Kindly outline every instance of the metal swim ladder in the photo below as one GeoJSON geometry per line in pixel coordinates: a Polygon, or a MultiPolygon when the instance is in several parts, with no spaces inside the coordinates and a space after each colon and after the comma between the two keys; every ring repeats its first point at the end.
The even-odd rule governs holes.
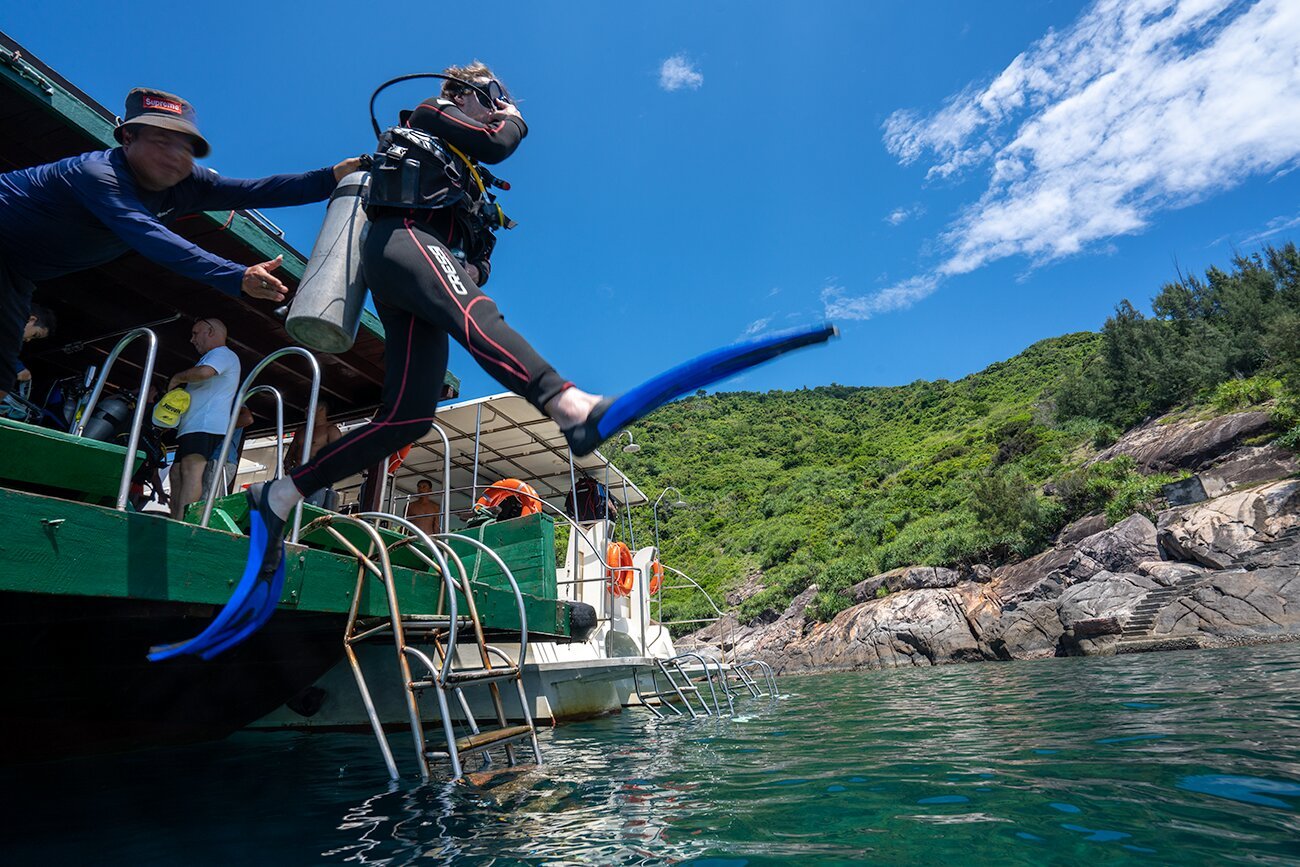
{"type": "Polygon", "coordinates": [[[490,748],[503,747],[508,765],[518,765],[514,743],[529,740],[535,762],[541,764],[541,754],[521,673],[527,652],[527,622],[522,596],[510,570],[493,550],[477,540],[457,535],[429,535],[404,518],[384,513],[363,513],[357,516],[323,515],[303,528],[303,534],[321,530],[359,560],[358,577],[344,636],[345,651],[391,780],[400,776],[354,647],[365,641],[392,635],[421,776],[429,781],[434,760],[447,760],[453,780],[463,776],[462,755],[483,754],[485,766],[491,766],[490,748]],[[452,539],[475,548],[493,560],[514,590],[520,619],[519,659],[515,660],[499,648],[487,644],[465,565],[448,542],[452,539]],[[408,549],[443,581],[438,613],[433,614],[401,614],[389,554],[398,547],[408,549]],[[446,743],[445,750],[428,747],[416,696],[430,689],[437,702],[446,743]],[[367,574],[377,578],[383,586],[390,616],[363,621],[358,612],[367,574]],[[487,686],[496,718],[493,727],[482,729],[471,710],[465,689],[487,686]],[[498,685],[514,680],[525,724],[509,725],[498,685]],[[478,652],[477,664],[463,665],[456,650],[460,633],[472,633],[478,652]],[[384,523],[399,527],[411,534],[386,547],[376,525],[384,523]],[[359,528],[369,539],[369,552],[364,552],[338,530],[339,525],[359,528]],[[458,736],[450,712],[449,695],[455,698],[469,733],[458,736]],[[467,614],[459,614],[457,590],[463,595],[467,614]],[[452,581],[449,563],[454,564],[459,581],[452,581]],[[412,673],[412,660],[418,665],[419,677],[412,673]]]}

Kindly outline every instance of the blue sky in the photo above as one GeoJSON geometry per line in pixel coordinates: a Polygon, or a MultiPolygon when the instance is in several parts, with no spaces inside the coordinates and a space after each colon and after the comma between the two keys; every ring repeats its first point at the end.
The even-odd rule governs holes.
{"type": "MultiPolygon", "coordinates": [[[[32,4],[7,9],[0,27],[103,104],[118,111],[127,89],[142,84],[178,92],[194,103],[213,152],[206,162],[227,175],[248,176],[316,167],[371,148],[366,106],[372,88],[388,77],[482,58],[511,86],[531,134],[498,173],[514,185],[502,203],[520,225],[499,241],[490,290],[508,317],[565,375],[591,391],[620,391],[671,364],[749,333],[833,318],[844,339],[751,372],[721,387],[763,390],[825,384],[884,385],[963,376],[1052,335],[1099,327],[1121,297],[1144,307],[1163,282],[1294,236],[1300,228],[1300,66],[1300,13],[1294,0],[985,0],[981,2],[697,3],[635,4],[556,2],[402,5],[387,20],[352,3],[32,4]]],[[[323,206],[269,212],[299,249],[310,250],[323,206]]],[[[451,360],[468,397],[500,390],[460,351],[451,360]]],[[[389,92],[380,108],[390,114],[428,93],[416,82],[389,92]]]]}

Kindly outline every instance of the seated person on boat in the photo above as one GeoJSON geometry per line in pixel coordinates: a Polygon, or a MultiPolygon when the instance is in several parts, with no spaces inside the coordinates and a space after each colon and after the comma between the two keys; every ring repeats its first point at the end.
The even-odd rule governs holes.
{"type": "Polygon", "coordinates": [[[140,87],[127,94],[125,118],[113,132],[120,146],[0,175],[0,398],[14,386],[17,358],[35,284],[107,263],[132,249],[179,274],[210,285],[236,297],[242,292],[258,299],[283,300],[287,289],[273,273],[281,258],[248,266],[209,253],[166,227],[178,218],[203,211],[299,205],[327,199],[340,178],[360,167],[356,158],[301,174],[280,175],[257,179],[231,179],[194,163],[211,149],[199,131],[193,106],[179,96],[140,87]]]}

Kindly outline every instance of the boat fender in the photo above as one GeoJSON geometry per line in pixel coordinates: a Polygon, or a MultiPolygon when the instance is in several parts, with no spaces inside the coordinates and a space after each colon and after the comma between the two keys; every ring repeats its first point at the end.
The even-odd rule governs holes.
{"type": "Polygon", "coordinates": [[[323,707],[328,695],[325,690],[313,685],[306,688],[285,703],[286,707],[303,717],[309,718],[315,716],[323,707]]]}
{"type": "Polygon", "coordinates": [[[356,171],[344,177],[331,195],[324,220],[285,321],[285,328],[295,341],[315,351],[337,354],[348,351],[353,345],[359,326],[367,292],[361,265],[361,248],[369,224],[363,203],[370,183],[370,172],[356,171]]]}
{"type": "Polygon", "coordinates": [[[635,573],[632,554],[625,542],[611,542],[607,547],[606,558],[607,567],[606,572],[607,581],[610,592],[616,596],[630,596],[635,584],[635,573]]]}
{"type": "Polygon", "coordinates": [[[595,608],[589,604],[581,602],[571,602],[570,607],[570,617],[569,622],[571,638],[576,641],[585,641],[593,634],[598,624],[597,614],[595,608]]]}

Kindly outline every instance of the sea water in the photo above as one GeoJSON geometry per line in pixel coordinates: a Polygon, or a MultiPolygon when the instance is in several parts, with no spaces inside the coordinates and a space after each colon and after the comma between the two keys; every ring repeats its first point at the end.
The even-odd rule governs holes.
{"type": "Polygon", "coordinates": [[[945,667],[781,678],[781,700],[738,699],[735,717],[657,720],[643,710],[543,731],[544,768],[475,775],[473,782],[418,784],[409,736],[391,738],[407,777],[391,785],[369,735],[240,734],[222,743],[4,770],[5,832],[0,845],[5,864],[660,864],[737,865],[893,863],[897,864],[1300,863],[1300,644],[1271,647],[945,667]]]}

